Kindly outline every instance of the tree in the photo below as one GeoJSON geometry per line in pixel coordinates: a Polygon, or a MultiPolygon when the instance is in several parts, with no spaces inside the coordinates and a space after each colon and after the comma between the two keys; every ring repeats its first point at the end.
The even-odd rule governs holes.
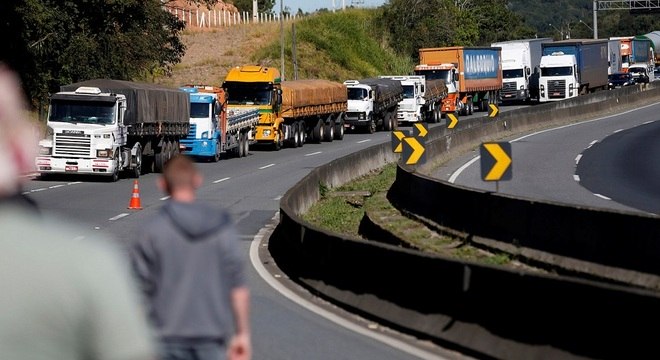
{"type": "MultiPolygon", "coordinates": [[[[233,5],[237,7],[239,11],[246,11],[251,13],[253,8],[253,0],[232,0],[227,2],[233,3],[233,5]]],[[[258,0],[258,11],[263,13],[267,13],[272,12],[273,8],[275,4],[275,0],[258,0]]],[[[212,0],[206,0],[209,1],[214,1],[212,0]]]]}
{"type": "Polygon", "coordinates": [[[0,31],[4,34],[6,43],[0,50],[0,59],[20,73],[27,96],[34,101],[47,99],[48,93],[59,91],[59,85],[94,78],[109,78],[131,80],[143,78],[148,74],[158,71],[169,72],[174,64],[179,62],[186,49],[178,37],[185,25],[162,8],[161,0],[116,0],[112,1],[98,0],[77,1],[57,0],[5,0],[0,5],[0,31]]]}

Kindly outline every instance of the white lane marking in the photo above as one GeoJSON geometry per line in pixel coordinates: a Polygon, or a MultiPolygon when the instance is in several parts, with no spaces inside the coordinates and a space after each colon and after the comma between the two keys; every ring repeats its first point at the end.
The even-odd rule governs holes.
{"type": "Polygon", "coordinates": [[[611,200],[612,199],[608,197],[600,194],[594,193],[594,195],[600,198],[607,200],[611,200]]]}
{"type": "MultiPolygon", "coordinates": [[[[250,260],[253,266],[262,279],[276,291],[296,304],[336,324],[356,333],[363,335],[399,350],[421,359],[436,360],[446,360],[442,356],[428,352],[410,345],[404,342],[370,330],[347,320],[301,297],[281,284],[276,278],[281,278],[282,276],[278,274],[270,274],[263,264],[259,257],[258,250],[264,240],[265,234],[269,232],[270,225],[265,226],[254,237],[250,245],[249,254],[250,260]]],[[[276,211],[274,219],[280,216],[276,211]]]]}
{"type": "Polygon", "coordinates": [[[617,133],[622,131],[625,129],[619,129],[617,130],[616,130],[612,133],[617,133]]]}
{"type": "Polygon", "coordinates": [[[75,181],[77,182],[73,182],[67,183],[67,185],[71,185],[82,184],[82,182],[80,181],[75,181]]]}
{"type": "Polygon", "coordinates": [[[36,189],[30,190],[30,192],[38,192],[43,191],[48,189],[46,188],[40,188],[36,189]]]}
{"type": "Polygon", "coordinates": [[[64,184],[60,184],[58,185],[54,185],[49,187],[49,189],[54,189],[65,186],[64,184]]]}
{"type": "Polygon", "coordinates": [[[575,164],[578,165],[580,160],[582,156],[582,154],[578,154],[575,159],[575,164]]]}
{"type": "Polygon", "coordinates": [[[273,200],[278,201],[282,199],[280,198],[284,197],[280,195],[280,196],[275,197],[273,200]]]}
{"type": "Polygon", "coordinates": [[[127,213],[124,213],[120,214],[109,219],[107,220],[111,221],[115,221],[124,217],[129,216],[129,214],[127,213]]]}
{"type": "Polygon", "coordinates": [[[472,159],[468,162],[466,163],[454,172],[450,177],[448,181],[451,183],[454,183],[459,175],[466,169],[475,162],[480,159],[480,156],[476,156],[476,157],[472,159]]]}
{"type": "Polygon", "coordinates": [[[370,139],[365,139],[367,140],[363,140],[356,142],[359,144],[367,142],[369,142],[372,140],[370,139]]]}
{"type": "Polygon", "coordinates": [[[576,182],[580,182],[580,178],[579,175],[575,174],[574,176],[573,174],[573,177],[576,182]]]}
{"type": "Polygon", "coordinates": [[[230,179],[230,177],[227,177],[213,181],[214,184],[220,183],[221,182],[226,181],[230,179]]]}
{"type": "Polygon", "coordinates": [[[645,122],[644,121],[643,125],[649,124],[654,122],[656,121],[653,120],[645,122]]]}
{"type": "Polygon", "coordinates": [[[271,164],[270,164],[257,168],[261,170],[271,167],[276,165],[273,163],[271,164]]]}
{"type": "Polygon", "coordinates": [[[30,193],[30,191],[26,191],[21,193],[23,194],[21,195],[26,195],[30,193]]]}
{"type": "MultiPolygon", "coordinates": [[[[633,109],[620,113],[590,120],[569,124],[555,128],[547,129],[528,134],[512,140],[509,142],[515,142],[537,135],[548,132],[562,129],[584,124],[598,121],[617,116],[623,115],[657,105],[658,104],[654,103],[634,109],[633,109]]],[[[449,182],[453,183],[460,174],[464,170],[475,162],[475,161],[481,157],[477,157],[462,166],[450,177],[449,182]]]]}
{"type": "Polygon", "coordinates": [[[306,156],[310,156],[317,155],[322,153],[321,151],[317,151],[317,152],[310,153],[303,155],[306,156]]]}
{"type": "Polygon", "coordinates": [[[161,197],[160,200],[163,201],[167,200],[171,197],[169,196],[164,196],[166,197],[161,197]]]}
{"type": "Polygon", "coordinates": [[[586,149],[589,149],[590,148],[597,143],[598,143],[599,140],[595,140],[591,142],[590,143],[586,149]]]}

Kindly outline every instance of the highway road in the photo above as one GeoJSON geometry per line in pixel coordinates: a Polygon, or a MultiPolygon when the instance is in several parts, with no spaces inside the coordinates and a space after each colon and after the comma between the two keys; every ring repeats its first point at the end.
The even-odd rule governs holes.
{"type": "Polygon", "coordinates": [[[478,149],[455,159],[432,172],[435,177],[472,188],[496,191],[499,184],[499,192],[527,198],[622,211],[659,213],[660,193],[658,180],[659,164],[656,157],[660,145],[657,140],[660,132],[660,104],[649,104],[638,109],[591,120],[503,140],[512,142],[512,177],[511,181],[489,182],[482,181],[478,149]]]}
{"type": "MultiPolygon", "coordinates": [[[[266,235],[275,222],[281,196],[312,169],[335,159],[379,143],[392,141],[389,133],[378,132],[374,134],[346,134],[344,140],[318,144],[306,144],[303,148],[274,151],[251,149],[249,157],[224,159],[217,163],[198,163],[206,181],[198,193],[200,198],[228,208],[237,222],[246,259],[250,258],[249,285],[252,291],[252,316],[254,359],[290,360],[305,359],[329,360],[348,359],[380,360],[397,359],[466,359],[467,357],[389,330],[339,310],[308,294],[287,280],[269,260],[265,245],[266,235]]],[[[35,178],[27,184],[23,192],[36,201],[44,212],[81,222],[91,231],[110,235],[124,246],[133,240],[136,229],[167,200],[156,186],[157,174],[147,174],[138,179],[142,210],[127,210],[133,187],[133,180],[124,178],[114,184],[96,177],[64,177],[42,180],[35,178]]],[[[487,116],[481,112],[472,116],[487,116]]],[[[447,126],[443,122],[432,126],[447,126]]]]}

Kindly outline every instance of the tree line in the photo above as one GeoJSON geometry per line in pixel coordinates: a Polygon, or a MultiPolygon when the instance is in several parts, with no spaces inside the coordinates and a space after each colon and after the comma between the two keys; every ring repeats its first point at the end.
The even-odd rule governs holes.
{"type": "MultiPolygon", "coordinates": [[[[5,41],[0,49],[0,62],[4,62],[20,74],[27,97],[36,105],[47,100],[48,94],[58,91],[60,85],[93,78],[109,78],[135,80],[168,74],[181,59],[186,50],[180,36],[185,24],[163,9],[163,4],[173,0],[90,0],[82,1],[60,0],[2,0],[0,4],[0,30],[5,41]]],[[[378,9],[376,21],[382,37],[388,40],[390,46],[402,55],[417,59],[419,48],[459,45],[469,46],[488,45],[493,42],[534,37],[553,37],[557,39],[570,33],[572,38],[591,37],[591,0],[390,0],[378,9]]],[[[660,18],[655,14],[634,14],[624,11],[599,13],[599,33],[601,37],[639,35],[660,28],[660,18]]],[[[252,11],[252,0],[226,0],[242,11],[252,11]]],[[[272,12],[276,0],[258,0],[260,11],[272,12]]],[[[190,3],[213,6],[219,0],[186,0],[190,3]]]]}

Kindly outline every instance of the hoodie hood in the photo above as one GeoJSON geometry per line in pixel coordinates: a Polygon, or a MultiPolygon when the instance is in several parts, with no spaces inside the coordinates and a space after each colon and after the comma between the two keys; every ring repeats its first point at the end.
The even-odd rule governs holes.
{"type": "Polygon", "coordinates": [[[161,209],[170,219],[176,228],[187,237],[190,241],[204,240],[210,235],[217,232],[222,228],[228,225],[231,220],[228,212],[198,202],[188,203],[179,202],[171,200],[161,209]]]}

